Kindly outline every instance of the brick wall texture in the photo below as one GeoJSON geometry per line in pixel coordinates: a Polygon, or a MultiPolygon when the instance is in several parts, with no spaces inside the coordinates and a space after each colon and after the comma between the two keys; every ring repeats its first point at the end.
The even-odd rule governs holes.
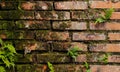
{"type": "Polygon", "coordinates": [[[0,0],[0,38],[1,38],[7,41],[12,41],[18,53],[19,53],[18,60],[16,63],[15,68],[7,71],[8,72],[49,72],[47,68],[46,69],[47,63],[47,62],[51,62],[53,65],[55,72],[87,72],[87,68],[84,67],[84,62],[87,62],[89,65],[89,69],[93,72],[120,72],[120,0],[0,0]],[[112,14],[110,20],[104,23],[99,24],[95,24],[95,19],[99,17],[99,14],[103,13],[103,10],[108,9],[110,8],[114,8],[115,10],[112,14]],[[68,56],[67,52],[70,48],[76,46],[82,49],[82,51],[78,51],[79,53],[75,61],[68,56]],[[105,54],[110,54],[107,58],[108,63],[104,63],[104,60],[100,61],[100,58],[104,58],[105,54]]]}

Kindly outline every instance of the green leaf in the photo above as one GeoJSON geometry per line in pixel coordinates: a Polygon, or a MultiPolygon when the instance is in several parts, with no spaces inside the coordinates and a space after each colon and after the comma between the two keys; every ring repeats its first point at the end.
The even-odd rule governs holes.
{"type": "Polygon", "coordinates": [[[5,68],[2,66],[0,66],[0,72],[6,72],[5,68]]]}
{"type": "Polygon", "coordinates": [[[83,62],[85,63],[84,66],[88,69],[89,68],[89,64],[87,62],[83,62]]]}
{"type": "Polygon", "coordinates": [[[114,11],[114,9],[112,8],[108,9],[105,11],[105,17],[106,19],[110,19],[111,16],[114,11]]]}
{"type": "Polygon", "coordinates": [[[49,62],[47,62],[48,67],[50,70],[50,72],[54,72],[54,70],[53,65],[49,62]]]}
{"type": "Polygon", "coordinates": [[[3,45],[3,42],[1,38],[0,39],[0,44],[3,45]]]}
{"type": "Polygon", "coordinates": [[[86,72],[91,72],[90,68],[89,70],[88,68],[86,72]]]}
{"type": "Polygon", "coordinates": [[[16,51],[14,47],[12,46],[14,45],[8,44],[5,46],[6,49],[7,47],[9,51],[13,53],[16,53],[16,51]]]}

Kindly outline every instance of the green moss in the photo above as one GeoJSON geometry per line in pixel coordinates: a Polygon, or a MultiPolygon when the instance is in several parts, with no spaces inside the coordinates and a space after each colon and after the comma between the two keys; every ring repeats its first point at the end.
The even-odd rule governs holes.
{"type": "Polygon", "coordinates": [[[17,72],[34,72],[35,71],[35,67],[31,65],[27,64],[28,65],[17,65],[17,72]]]}
{"type": "Polygon", "coordinates": [[[70,27],[71,25],[70,26],[69,22],[64,22],[60,24],[59,28],[62,29],[66,29],[70,27]]]}
{"type": "Polygon", "coordinates": [[[24,12],[18,11],[0,11],[0,15],[2,18],[3,19],[20,19],[20,18],[23,13],[24,12]]]}
{"type": "Polygon", "coordinates": [[[45,41],[48,37],[49,33],[49,31],[45,30],[41,30],[39,31],[35,31],[36,39],[40,39],[44,40],[45,38],[45,41]]]}

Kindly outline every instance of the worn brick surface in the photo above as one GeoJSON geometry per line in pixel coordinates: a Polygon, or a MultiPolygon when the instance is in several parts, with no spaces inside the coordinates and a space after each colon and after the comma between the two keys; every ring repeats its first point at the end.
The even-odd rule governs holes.
{"type": "Polygon", "coordinates": [[[70,18],[70,12],[64,11],[39,11],[35,13],[35,18],[41,20],[69,20],[70,18]]]}
{"type": "Polygon", "coordinates": [[[116,66],[112,65],[114,66],[110,65],[91,65],[90,68],[92,72],[98,72],[96,71],[103,72],[119,72],[120,70],[120,66],[116,66]]]}
{"type": "Polygon", "coordinates": [[[28,20],[29,21],[19,20],[21,21],[17,21],[15,22],[17,29],[25,29],[23,28],[32,29],[50,29],[51,25],[50,27],[50,21],[42,21],[28,20]]]}
{"type": "Polygon", "coordinates": [[[73,33],[73,38],[72,36],[73,40],[77,41],[82,40],[105,40],[106,38],[105,34],[103,33],[93,33],[85,32],[87,33],[81,32],[75,32],[77,33],[73,33]]]}
{"type": "Polygon", "coordinates": [[[53,6],[53,2],[47,1],[36,1],[36,7],[35,5],[36,9],[37,10],[52,10],[53,6]]]}
{"type": "MultiPolygon", "coordinates": [[[[4,40],[6,43],[11,42],[17,51],[18,52],[17,56],[17,60],[15,62],[15,68],[11,69],[12,67],[9,69],[6,68],[6,72],[50,72],[50,70],[46,62],[50,62],[53,66],[55,71],[53,72],[86,72],[90,69],[91,72],[120,72],[120,20],[120,0],[13,0],[0,0],[0,38],[4,40]],[[105,11],[110,8],[114,8],[115,11],[113,12],[111,18],[103,22],[95,24],[96,19],[100,18],[100,17],[105,15],[105,11]],[[80,49],[76,51],[76,53],[74,48],[78,48],[80,49]],[[88,63],[88,67],[86,66],[85,68],[85,63],[88,63]],[[74,59],[73,60],[74,53],[76,58],[74,59]],[[70,55],[68,55],[68,51],[70,52],[70,55]],[[69,51],[72,49],[72,52],[69,51]],[[78,57],[77,55],[78,52],[78,57]]],[[[4,64],[0,64],[0,66],[5,66],[4,64]]],[[[2,46],[4,45],[0,45],[0,49],[2,46]]],[[[1,53],[1,48],[0,51],[1,53]]]]}
{"type": "Polygon", "coordinates": [[[95,22],[90,22],[90,29],[93,30],[120,30],[120,23],[118,22],[109,22],[98,24],[93,23],[95,22]]]}
{"type": "Polygon", "coordinates": [[[37,31],[35,32],[36,38],[36,39],[45,40],[68,40],[69,38],[69,33],[67,32],[52,32],[44,30],[40,30],[42,31],[37,31]]]}
{"type": "Polygon", "coordinates": [[[120,40],[120,33],[108,33],[108,36],[109,40],[120,40]]]}
{"type": "Polygon", "coordinates": [[[78,1],[71,1],[67,2],[63,1],[65,2],[55,2],[55,9],[62,10],[76,10],[87,9],[88,8],[87,3],[88,2],[78,1]]]}
{"type": "Polygon", "coordinates": [[[59,22],[61,21],[55,22],[57,21],[53,22],[53,29],[64,30],[86,30],[87,28],[87,23],[86,22],[82,22],[70,21],[63,21],[59,22]]]}
{"type": "Polygon", "coordinates": [[[98,44],[96,45],[90,45],[89,48],[90,51],[98,51],[101,52],[99,51],[106,52],[119,52],[120,50],[120,44],[98,44]]]}
{"type": "Polygon", "coordinates": [[[77,47],[81,49],[78,51],[87,51],[87,45],[83,43],[75,42],[70,42],[72,43],[68,42],[55,42],[53,43],[52,44],[52,48],[53,50],[62,51],[66,51],[70,49],[71,48],[77,47]]]}
{"type": "MultiPolygon", "coordinates": [[[[90,7],[93,8],[120,8],[120,2],[119,1],[117,2],[111,2],[111,0],[109,1],[93,1],[89,2],[91,3],[90,7]]],[[[114,1],[115,1],[116,0],[114,0],[114,1]]]]}

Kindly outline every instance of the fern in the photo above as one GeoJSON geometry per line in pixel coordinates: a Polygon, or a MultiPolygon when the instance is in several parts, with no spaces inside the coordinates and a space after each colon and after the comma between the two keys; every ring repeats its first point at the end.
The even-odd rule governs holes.
{"type": "Polygon", "coordinates": [[[72,58],[76,60],[76,58],[78,55],[78,51],[80,48],[76,46],[74,47],[69,50],[68,49],[67,55],[68,55],[72,58]]]}
{"type": "Polygon", "coordinates": [[[84,67],[86,68],[86,72],[91,72],[90,67],[89,69],[89,64],[86,62],[84,62],[84,67]]]}
{"type": "MultiPolygon", "coordinates": [[[[3,42],[1,38],[0,41],[1,46],[0,51],[0,56],[1,64],[5,64],[7,68],[14,67],[15,63],[14,65],[15,58],[16,53],[17,54],[15,49],[13,45],[12,44],[7,42],[3,42]]],[[[2,66],[0,66],[1,69],[0,72],[5,72],[4,69],[6,69],[2,66]]]]}
{"type": "Polygon", "coordinates": [[[95,24],[97,23],[101,23],[105,22],[109,20],[111,16],[114,11],[114,9],[112,8],[105,10],[105,15],[103,16],[104,15],[100,15],[100,17],[96,19],[95,24]]]}

